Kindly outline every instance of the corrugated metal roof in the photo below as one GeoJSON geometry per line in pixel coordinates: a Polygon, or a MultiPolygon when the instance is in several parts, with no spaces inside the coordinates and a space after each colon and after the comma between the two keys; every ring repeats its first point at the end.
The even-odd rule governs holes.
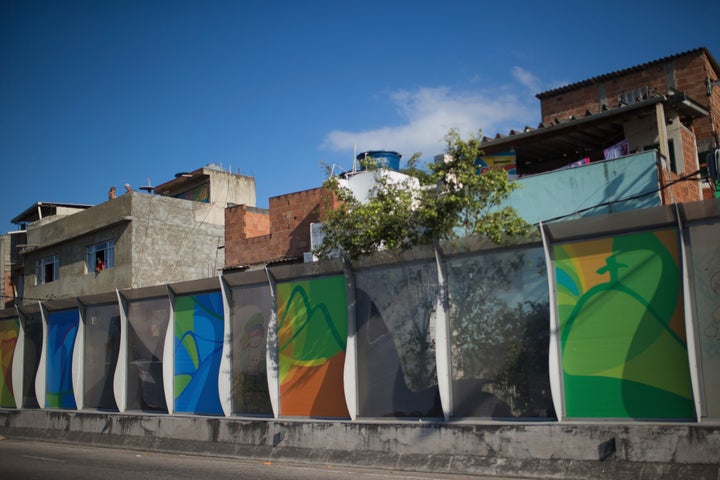
{"type": "Polygon", "coordinates": [[[56,208],[60,207],[80,209],[86,209],[91,207],[94,205],[84,204],[65,203],[53,202],[36,202],[21,213],[11,220],[11,223],[16,224],[32,222],[39,219],[38,210],[39,208],[43,212],[43,216],[48,215],[53,215],[56,208]]]}
{"type": "Polygon", "coordinates": [[[522,162],[525,174],[540,173],[529,166],[543,164],[547,161],[559,161],[563,158],[578,159],[587,154],[602,152],[603,149],[623,139],[625,135],[623,123],[626,118],[654,108],[657,103],[665,103],[678,111],[682,117],[693,118],[707,115],[708,111],[681,92],[666,96],[653,94],[635,103],[627,105],[621,104],[615,107],[604,106],[597,112],[586,111],[584,115],[552,120],[546,123],[541,123],[535,128],[528,126],[521,130],[511,130],[508,135],[498,134],[493,138],[484,136],[479,144],[485,154],[490,155],[509,150],[515,151],[519,163],[522,162]]]}
{"type": "Polygon", "coordinates": [[[539,93],[535,96],[540,100],[587,86],[595,84],[623,76],[635,72],[643,70],[655,65],[666,63],[675,59],[687,56],[705,53],[708,57],[713,67],[720,77],[720,65],[704,46],[694,49],[668,56],[631,67],[600,75],[551,90],[539,93]]]}

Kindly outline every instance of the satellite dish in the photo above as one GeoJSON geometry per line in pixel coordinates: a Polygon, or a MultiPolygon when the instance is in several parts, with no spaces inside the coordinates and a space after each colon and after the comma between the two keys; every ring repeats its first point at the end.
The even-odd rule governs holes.
{"type": "Polygon", "coordinates": [[[152,185],[149,176],[148,178],[148,184],[145,186],[138,187],[140,188],[138,189],[148,192],[146,193],[151,193],[153,192],[155,187],[153,186],[152,185]]]}

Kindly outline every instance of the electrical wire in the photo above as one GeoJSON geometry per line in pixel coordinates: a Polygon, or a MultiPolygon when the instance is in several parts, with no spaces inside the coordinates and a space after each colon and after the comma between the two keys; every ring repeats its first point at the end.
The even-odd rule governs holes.
{"type": "Polygon", "coordinates": [[[537,226],[541,223],[546,223],[556,221],[598,208],[605,207],[629,201],[634,200],[660,192],[679,182],[688,180],[699,181],[704,181],[704,177],[692,179],[690,178],[701,173],[701,169],[694,172],[683,176],[671,181],[659,188],[622,199],[615,200],[601,203],[575,211],[575,212],[551,218],[535,223],[534,226],[537,226]]]}

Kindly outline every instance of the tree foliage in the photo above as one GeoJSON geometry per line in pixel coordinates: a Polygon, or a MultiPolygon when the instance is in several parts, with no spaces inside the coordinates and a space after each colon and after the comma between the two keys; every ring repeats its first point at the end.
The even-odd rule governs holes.
{"type": "Polygon", "coordinates": [[[380,249],[408,249],[420,244],[428,244],[434,241],[481,234],[500,245],[506,237],[527,234],[530,226],[510,207],[501,204],[518,185],[509,181],[505,170],[492,170],[480,174],[476,163],[481,154],[479,134],[465,141],[456,130],[450,130],[445,137],[446,153],[444,161],[429,163],[424,170],[417,167],[418,155],[413,156],[403,173],[410,175],[407,181],[396,182],[377,172],[375,187],[371,190],[368,202],[361,203],[332,176],[324,184],[340,201],[339,207],[328,211],[323,219],[324,241],[315,252],[321,259],[341,252],[353,259],[372,253],[380,249]]]}

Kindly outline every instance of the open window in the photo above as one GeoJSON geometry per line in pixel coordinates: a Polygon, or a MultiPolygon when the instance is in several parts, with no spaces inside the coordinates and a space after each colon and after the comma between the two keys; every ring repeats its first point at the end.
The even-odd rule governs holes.
{"type": "Polygon", "coordinates": [[[113,239],[108,241],[90,246],[88,249],[86,264],[88,274],[89,273],[98,273],[108,268],[112,268],[114,265],[114,243],[113,239]]]}
{"type": "Polygon", "coordinates": [[[59,259],[57,255],[41,258],[36,263],[36,286],[58,280],[59,276],[59,259]]]}

